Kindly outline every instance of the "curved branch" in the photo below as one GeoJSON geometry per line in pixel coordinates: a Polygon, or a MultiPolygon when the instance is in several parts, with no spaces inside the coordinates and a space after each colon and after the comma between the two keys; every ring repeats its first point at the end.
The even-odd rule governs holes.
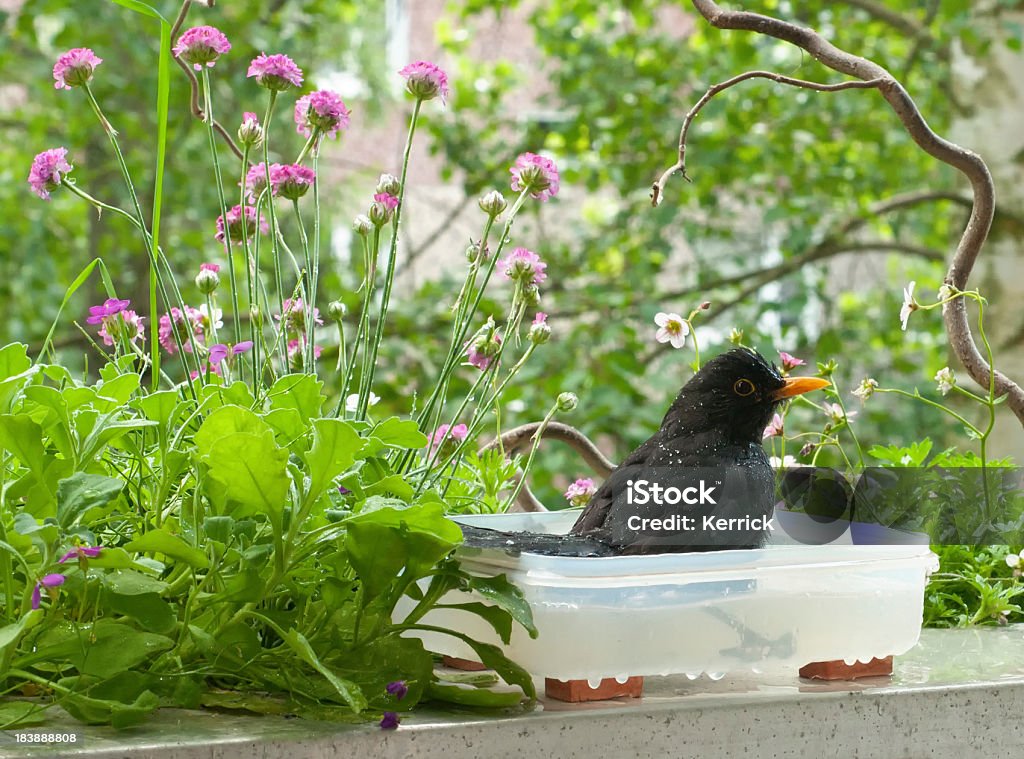
{"type": "Polygon", "coordinates": [[[705,105],[717,94],[744,81],[755,78],[762,78],[787,85],[824,92],[831,92],[849,89],[864,89],[877,87],[879,81],[850,81],[831,84],[823,84],[794,78],[767,71],[756,70],[744,73],[718,84],[712,85],[685,116],[680,132],[677,162],[663,173],[652,187],[651,196],[653,206],[658,206],[663,198],[665,184],[672,175],[678,171],[686,181],[691,181],[686,173],[685,158],[687,135],[692,122],[705,105]]]}
{"type": "MultiPolygon", "coordinates": [[[[760,14],[743,11],[725,11],[713,0],[692,0],[694,7],[711,25],[719,29],[749,31],[773,37],[801,48],[828,68],[872,84],[881,93],[916,144],[928,154],[960,171],[971,183],[973,198],[971,213],[946,275],[945,282],[960,290],[966,290],[969,276],[991,227],[995,208],[994,184],[987,166],[980,156],[939,136],[930,128],[906,89],[886,69],[874,62],[839,49],[815,31],[760,14]]],[[[987,388],[991,382],[998,396],[1007,395],[1007,405],[1024,425],[1024,388],[1002,373],[994,370],[980,352],[969,327],[965,298],[958,298],[948,305],[944,317],[951,347],[971,377],[981,386],[987,388]]]]}
{"type": "MultiPolygon", "coordinates": [[[[172,53],[172,58],[188,77],[190,89],[190,113],[201,121],[205,121],[205,115],[199,103],[199,88],[198,81],[189,65],[172,53]]],[[[220,134],[234,154],[242,161],[244,155],[226,129],[214,118],[213,123],[214,129],[220,134]]],[[[171,30],[170,34],[172,41],[184,23],[191,5],[196,0],[184,0],[171,30]]]]}
{"type": "MultiPolygon", "coordinates": [[[[582,432],[569,425],[552,421],[541,434],[541,438],[558,440],[567,444],[580,454],[584,460],[599,477],[607,478],[616,467],[582,432]]],[[[540,427],[541,423],[532,423],[513,428],[480,448],[480,453],[500,447],[508,453],[512,453],[528,445],[540,427]]]]}

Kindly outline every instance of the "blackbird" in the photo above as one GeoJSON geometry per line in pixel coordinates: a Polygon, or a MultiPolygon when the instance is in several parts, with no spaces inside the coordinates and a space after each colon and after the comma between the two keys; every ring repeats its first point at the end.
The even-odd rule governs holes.
{"type": "Polygon", "coordinates": [[[659,430],[631,453],[594,494],[567,536],[499,532],[475,528],[463,528],[467,545],[568,556],[599,556],[717,550],[761,547],[766,540],[775,500],[773,471],[762,445],[763,432],[777,407],[788,398],[829,385],[826,380],[809,377],[785,377],[757,352],[739,347],[710,359],[684,386],[665,415],[659,430]],[[652,497],[655,484],[663,497],[652,497]]]}

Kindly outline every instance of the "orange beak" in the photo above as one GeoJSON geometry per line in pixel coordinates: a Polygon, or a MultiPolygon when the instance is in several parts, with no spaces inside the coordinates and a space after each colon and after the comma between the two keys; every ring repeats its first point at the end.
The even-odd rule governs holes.
{"type": "Polygon", "coordinates": [[[813,377],[793,377],[785,379],[785,385],[772,394],[772,400],[777,401],[792,397],[812,391],[828,387],[831,383],[824,379],[813,377]]]}

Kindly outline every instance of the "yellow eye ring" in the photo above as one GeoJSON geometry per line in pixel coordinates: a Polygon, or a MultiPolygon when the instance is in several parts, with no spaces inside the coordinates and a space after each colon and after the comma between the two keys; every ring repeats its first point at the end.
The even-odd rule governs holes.
{"type": "Polygon", "coordinates": [[[733,389],[736,394],[742,397],[747,397],[754,393],[756,389],[755,385],[749,380],[744,378],[737,380],[734,384],[733,389]]]}

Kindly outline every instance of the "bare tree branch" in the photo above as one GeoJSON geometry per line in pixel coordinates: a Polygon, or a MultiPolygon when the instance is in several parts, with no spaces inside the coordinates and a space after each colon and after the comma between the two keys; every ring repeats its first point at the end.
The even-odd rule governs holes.
{"type": "Polygon", "coordinates": [[[653,186],[651,192],[652,204],[657,207],[662,200],[665,184],[672,175],[678,171],[685,180],[690,181],[686,171],[685,157],[687,136],[692,121],[709,101],[717,94],[744,81],[755,78],[763,78],[782,84],[824,92],[831,92],[849,89],[866,89],[878,87],[879,81],[850,81],[831,84],[824,84],[802,80],[778,74],[774,72],[756,70],[743,73],[724,82],[711,86],[686,115],[680,131],[677,162],[663,173],[653,186]]]}
{"type": "MultiPolygon", "coordinates": [[[[190,113],[201,121],[206,121],[205,115],[199,103],[199,88],[198,81],[189,65],[176,56],[172,54],[173,59],[186,75],[189,81],[190,89],[190,113]]],[[[235,155],[242,161],[244,155],[226,129],[214,118],[213,127],[221,136],[235,155]]],[[[193,0],[184,0],[175,21],[170,34],[172,41],[184,23],[193,0]]]]}
{"type": "MultiPolygon", "coordinates": [[[[917,145],[928,154],[960,171],[971,183],[973,198],[971,213],[946,275],[945,282],[959,290],[967,290],[967,281],[991,227],[995,208],[993,180],[986,164],[977,154],[942,138],[930,128],[907,91],[886,69],[874,62],[841,50],[813,30],[756,13],[724,10],[713,0],[692,0],[694,7],[711,25],[719,29],[749,31],[786,41],[804,50],[828,68],[869,83],[881,93],[917,145]]],[[[972,378],[985,389],[991,382],[998,396],[1007,395],[1007,405],[1024,425],[1024,389],[1004,374],[992,369],[978,348],[969,326],[965,299],[959,298],[950,303],[945,311],[944,318],[952,349],[972,378]]]]}
{"type": "MultiPolygon", "coordinates": [[[[557,422],[550,422],[541,435],[542,438],[562,441],[577,451],[596,474],[603,478],[609,476],[615,466],[584,434],[572,426],[557,422]]],[[[532,442],[533,437],[541,427],[541,423],[531,423],[514,428],[504,433],[499,437],[480,448],[480,453],[500,447],[508,453],[514,453],[532,442]]]]}

